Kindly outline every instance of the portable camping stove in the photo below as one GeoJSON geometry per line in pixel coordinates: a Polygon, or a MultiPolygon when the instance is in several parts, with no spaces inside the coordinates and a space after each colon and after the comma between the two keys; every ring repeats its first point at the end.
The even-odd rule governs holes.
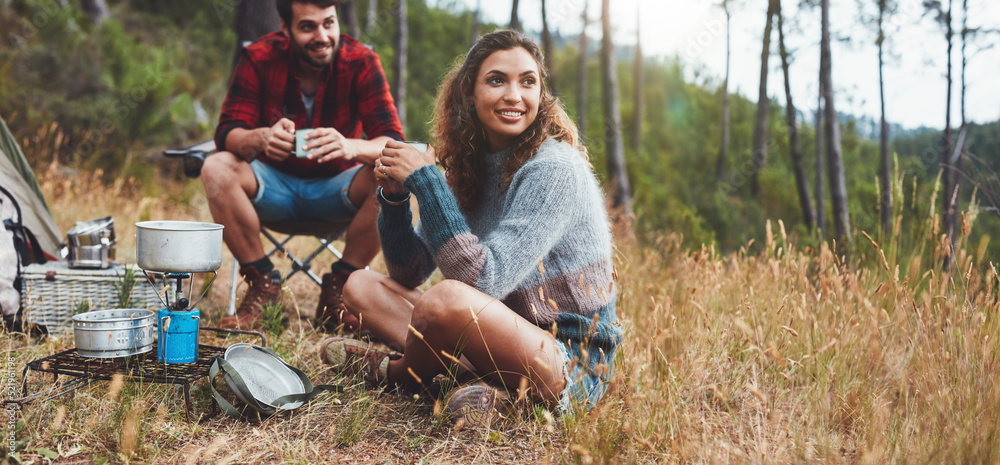
{"type": "MultiPolygon", "coordinates": [[[[114,358],[89,358],[78,355],[75,349],[71,349],[27,363],[22,374],[22,399],[7,400],[12,403],[27,404],[36,400],[45,394],[40,392],[32,395],[28,395],[28,371],[54,373],[53,383],[58,380],[59,374],[76,378],[58,387],[54,387],[48,391],[61,390],[44,398],[43,402],[63,395],[85,386],[96,380],[112,380],[115,375],[123,375],[125,381],[145,383],[182,385],[185,402],[185,416],[190,421],[191,404],[190,384],[208,375],[213,357],[224,355],[225,349],[207,345],[200,345],[198,359],[191,363],[179,364],[167,364],[157,360],[156,344],[154,342],[154,350],[134,356],[114,358]]],[[[222,333],[254,335],[260,337],[263,347],[267,345],[266,338],[263,333],[220,328],[202,327],[199,329],[222,333]]]]}

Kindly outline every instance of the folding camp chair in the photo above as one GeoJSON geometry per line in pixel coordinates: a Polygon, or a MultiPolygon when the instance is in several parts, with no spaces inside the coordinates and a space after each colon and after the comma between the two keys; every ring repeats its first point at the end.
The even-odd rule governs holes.
{"type": "MultiPolygon", "coordinates": [[[[305,274],[320,287],[323,280],[311,271],[311,263],[325,251],[331,253],[338,259],[342,258],[342,252],[333,245],[333,241],[343,235],[350,221],[328,223],[324,222],[296,222],[262,223],[261,233],[273,247],[266,254],[267,258],[281,251],[291,262],[291,270],[283,276],[282,282],[299,272],[305,274]],[[299,253],[297,257],[294,251],[288,249],[287,244],[296,236],[313,236],[319,241],[320,245],[307,254],[299,253]],[[279,240],[275,233],[286,236],[279,240]]],[[[183,160],[185,175],[191,178],[198,177],[206,156],[214,152],[216,148],[214,141],[210,140],[177,149],[166,150],[162,153],[169,158],[179,158],[183,160]]],[[[234,257],[229,301],[227,315],[235,314],[236,289],[239,283],[238,263],[234,257]]]]}

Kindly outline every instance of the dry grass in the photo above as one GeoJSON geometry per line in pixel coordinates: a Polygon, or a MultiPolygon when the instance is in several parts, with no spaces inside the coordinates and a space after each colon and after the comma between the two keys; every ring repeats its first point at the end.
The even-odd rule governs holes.
{"type": "MultiPolygon", "coordinates": [[[[493,428],[454,429],[434,413],[433,399],[369,391],[317,367],[316,345],[324,337],[306,324],[294,325],[271,344],[316,382],[348,384],[346,393],[323,396],[294,414],[253,426],[211,414],[212,401],[202,381],[194,391],[196,410],[206,416],[194,423],[184,422],[179,388],[102,381],[59,398],[26,406],[19,414],[25,423],[16,440],[28,440],[21,460],[41,461],[40,447],[59,454],[65,462],[302,463],[345,461],[356,463],[649,463],[807,463],[995,463],[1000,461],[1000,390],[993,381],[998,375],[997,273],[979,253],[967,253],[961,240],[952,274],[937,265],[944,250],[932,226],[914,256],[900,249],[893,238],[886,250],[860,236],[858,240],[872,259],[846,265],[829,247],[801,250],[777,223],[777,231],[760,240],[760,251],[720,255],[710,248],[683,250],[677,238],[666,238],[651,247],[622,246],[615,256],[622,289],[618,310],[627,334],[615,364],[616,377],[605,400],[589,414],[552,419],[541,413],[493,428]]],[[[125,181],[108,187],[79,176],[49,175],[43,176],[45,191],[63,231],[73,222],[112,213],[116,218],[123,256],[132,251],[131,223],[141,219],[209,219],[197,187],[168,186],[180,193],[153,199],[125,181]]],[[[72,338],[52,338],[39,344],[4,336],[17,365],[70,346],[72,338]]],[[[302,279],[289,284],[290,303],[305,315],[315,305],[316,287],[302,279]]],[[[228,296],[228,262],[202,311],[217,316],[228,296]]],[[[30,375],[29,390],[47,389],[51,378],[30,375]]]]}

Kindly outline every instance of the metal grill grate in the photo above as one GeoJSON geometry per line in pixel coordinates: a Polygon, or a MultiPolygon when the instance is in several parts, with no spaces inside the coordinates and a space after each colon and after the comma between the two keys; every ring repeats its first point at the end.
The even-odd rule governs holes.
{"type": "MultiPolygon", "coordinates": [[[[125,375],[125,381],[144,383],[175,384],[183,386],[185,402],[185,413],[189,420],[191,409],[190,384],[208,375],[212,359],[217,356],[223,356],[226,349],[207,345],[199,345],[198,357],[194,362],[183,364],[167,364],[157,360],[157,344],[153,343],[151,352],[125,357],[101,359],[80,356],[74,348],[27,363],[22,374],[22,399],[4,400],[5,404],[26,404],[34,401],[44,394],[38,393],[28,396],[28,371],[53,373],[57,379],[59,375],[72,376],[73,380],[62,385],[62,391],[48,396],[43,400],[48,400],[62,395],[86,385],[95,380],[112,380],[115,374],[125,375]]],[[[221,334],[240,334],[260,337],[262,346],[267,347],[266,336],[260,332],[208,327],[201,327],[200,330],[206,330],[221,334]]],[[[54,385],[49,392],[58,388],[54,385]]]]}
{"type": "Polygon", "coordinates": [[[212,356],[224,354],[225,349],[206,345],[199,345],[199,355],[196,361],[184,364],[166,364],[156,359],[157,347],[154,342],[152,351],[133,356],[107,359],[86,358],[77,354],[75,348],[27,363],[27,369],[37,371],[98,380],[111,380],[115,374],[123,374],[127,381],[172,384],[188,384],[208,375],[212,356]]]}

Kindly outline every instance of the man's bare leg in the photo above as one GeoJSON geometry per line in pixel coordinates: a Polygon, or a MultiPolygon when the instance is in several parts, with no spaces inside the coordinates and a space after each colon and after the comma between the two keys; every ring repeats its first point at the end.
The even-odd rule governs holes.
{"type": "Polygon", "coordinates": [[[358,211],[348,226],[345,236],[345,248],[342,260],[356,268],[363,268],[368,266],[381,249],[380,239],[377,224],[379,205],[375,196],[376,183],[372,167],[364,164],[358,172],[349,187],[348,195],[352,203],[359,206],[358,211]]]}
{"type": "Polygon", "coordinates": [[[233,255],[240,264],[251,263],[264,257],[263,248],[260,239],[260,221],[251,201],[257,192],[256,179],[249,163],[239,159],[230,152],[219,152],[206,158],[200,176],[204,186],[210,210],[214,221],[224,226],[223,233],[223,240],[233,255]]]}

